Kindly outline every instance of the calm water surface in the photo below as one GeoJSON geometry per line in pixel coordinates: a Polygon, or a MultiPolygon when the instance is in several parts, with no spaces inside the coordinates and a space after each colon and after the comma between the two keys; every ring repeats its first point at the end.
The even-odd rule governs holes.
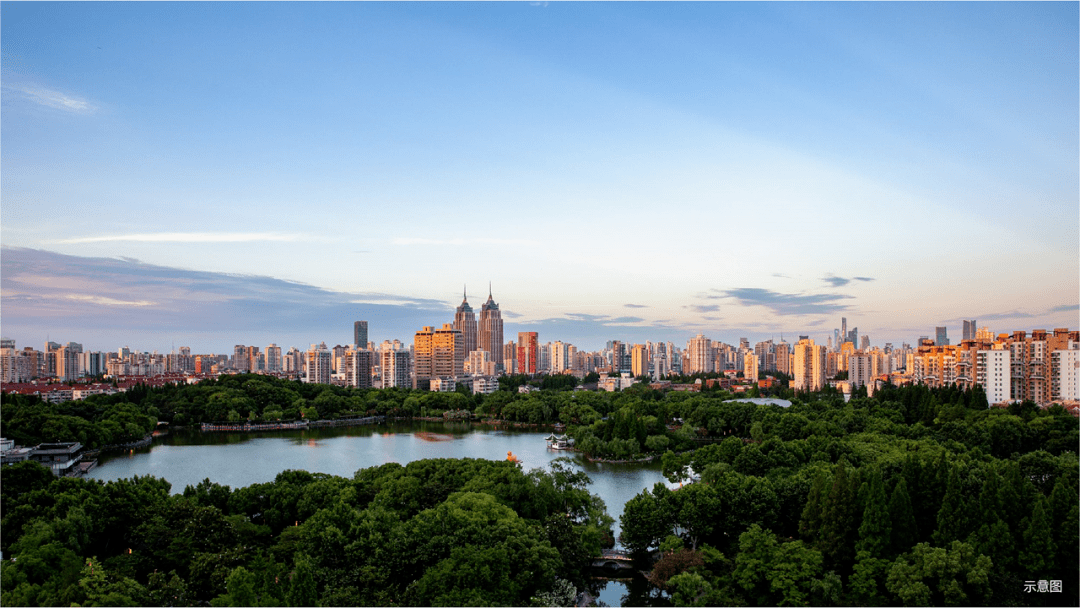
{"type": "MultiPolygon", "coordinates": [[[[176,494],[204,479],[234,488],[271,481],[282,471],[296,469],[350,477],[359,469],[395,462],[403,464],[417,460],[433,458],[479,458],[503,461],[511,451],[522,463],[523,469],[544,468],[557,457],[568,457],[593,480],[590,490],[604,500],[608,512],[615,520],[614,533],[619,535],[619,521],[625,502],[656,483],[666,483],[658,465],[625,465],[589,462],[576,453],[549,450],[543,438],[551,431],[505,429],[465,423],[421,422],[397,422],[367,426],[256,433],[203,433],[199,431],[175,431],[156,439],[153,445],[124,454],[103,456],[88,478],[107,480],[149,475],[166,479],[176,494]]],[[[628,588],[622,582],[611,581],[600,592],[600,599],[609,605],[620,606],[628,588]]]]}

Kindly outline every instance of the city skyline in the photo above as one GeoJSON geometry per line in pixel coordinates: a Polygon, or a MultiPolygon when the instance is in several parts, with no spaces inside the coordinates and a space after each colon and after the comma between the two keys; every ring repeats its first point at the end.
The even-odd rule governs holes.
{"type": "Polygon", "coordinates": [[[809,335],[823,345],[843,315],[875,344],[913,342],[943,325],[955,343],[967,319],[995,328],[1075,327],[1078,323],[1080,192],[1078,9],[1075,3],[919,4],[237,4],[6,4],[0,5],[3,80],[0,284],[3,336],[37,347],[49,339],[110,351],[124,344],[167,353],[175,344],[222,353],[243,344],[349,343],[354,320],[368,320],[371,341],[408,340],[419,328],[452,322],[463,282],[479,296],[491,281],[507,339],[526,331],[595,351],[608,340],[684,342],[699,333],[727,343],[809,335]]]}

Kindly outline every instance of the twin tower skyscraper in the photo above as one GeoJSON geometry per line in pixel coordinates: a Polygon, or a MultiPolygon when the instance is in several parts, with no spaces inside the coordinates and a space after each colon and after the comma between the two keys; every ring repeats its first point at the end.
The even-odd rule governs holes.
{"type": "Polygon", "coordinates": [[[481,307],[479,322],[467,300],[467,291],[463,291],[463,303],[456,308],[453,327],[462,333],[465,349],[464,355],[466,359],[475,350],[487,351],[491,359],[501,371],[503,364],[503,323],[499,306],[493,299],[489,284],[489,296],[487,300],[481,307]]]}

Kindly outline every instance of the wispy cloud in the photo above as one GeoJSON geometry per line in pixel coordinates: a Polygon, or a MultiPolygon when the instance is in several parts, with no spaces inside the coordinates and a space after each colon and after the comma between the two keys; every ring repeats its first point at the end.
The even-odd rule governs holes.
{"type": "Polygon", "coordinates": [[[39,105],[75,114],[91,114],[97,108],[86,99],[36,85],[25,85],[13,85],[4,87],[39,105]]]}
{"type": "Polygon", "coordinates": [[[975,318],[979,320],[997,320],[1019,318],[1030,318],[1038,316],[1030,312],[1019,311],[1020,310],[1015,310],[995,313],[981,314],[977,315],[975,318]]]}
{"type": "MultiPolygon", "coordinates": [[[[715,305],[685,305],[684,307],[699,313],[715,312],[719,310],[721,306],[713,304],[715,305]]],[[[714,297],[717,299],[720,299],[719,295],[714,297]]]]}
{"type": "Polygon", "coordinates": [[[624,304],[624,307],[629,308],[638,309],[643,308],[647,308],[650,306],[645,305],[633,304],[624,304]]]}
{"type": "Polygon", "coordinates": [[[847,305],[840,303],[841,300],[853,298],[851,296],[836,294],[788,294],[760,288],[735,288],[727,290],[716,290],[724,296],[735,299],[743,305],[756,306],[764,306],[777,314],[786,315],[806,315],[827,314],[841,312],[849,309],[847,305]]]}
{"type": "Polygon", "coordinates": [[[402,246],[418,245],[429,246],[468,246],[489,245],[534,246],[539,246],[538,242],[533,240],[521,239],[474,238],[436,239],[406,237],[402,238],[395,238],[391,243],[402,246]]]}
{"type": "Polygon", "coordinates": [[[519,318],[525,316],[521,313],[519,313],[508,310],[501,310],[501,315],[510,318],[519,318]]]}
{"type": "Polygon", "coordinates": [[[1076,311],[1080,310],[1080,304],[1069,304],[1057,306],[1050,308],[1048,312],[1063,312],[1076,311]]]}
{"type": "MultiPolygon", "coordinates": [[[[384,293],[342,292],[272,277],[194,271],[142,263],[138,260],[73,256],[40,250],[4,247],[0,256],[0,298],[5,333],[33,337],[67,330],[93,343],[96,339],[111,348],[117,338],[149,341],[161,346],[162,336],[208,335],[207,341],[231,339],[252,343],[287,342],[301,346],[322,340],[348,343],[353,320],[369,320],[373,336],[390,337],[410,336],[422,325],[431,325],[454,310],[445,301],[384,293]]],[[[222,343],[206,347],[223,348],[222,343]]]]}
{"type": "Polygon", "coordinates": [[[864,282],[874,281],[876,279],[869,277],[856,277],[848,278],[840,277],[830,274],[822,278],[822,281],[828,283],[833,287],[842,287],[854,280],[864,282]]]}
{"type": "Polygon", "coordinates": [[[62,296],[67,299],[108,306],[131,306],[138,307],[155,305],[155,302],[147,300],[130,301],[126,300],[120,300],[103,296],[96,295],[76,294],[69,294],[62,296]]]}
{"type": "Polygon", "coordinates": [[[305,235],[269,232],[254,233],[220,232],[173,232],[171,233],[147,233],[107,235],[71,238],[51,241],[50,244],[77,244],[126,241],[131,242],[165,242],[188,243],[235,243],[269,241],[285,242],[302,240],[305,235]]]}

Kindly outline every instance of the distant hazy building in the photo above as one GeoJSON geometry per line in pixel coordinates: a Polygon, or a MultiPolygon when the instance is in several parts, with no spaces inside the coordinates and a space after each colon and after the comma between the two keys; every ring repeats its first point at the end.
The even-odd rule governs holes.
{"type": "Polygon", "coordinates": [[[945,346],[949,345],[949,340],[947,336],[947,327],[935,327],[935,346],[945,346]]]}
{"type": "Polygon", "coordinates": [[[963,320],[963,340],[972,340],[977,339],[977,331],[976,320],[963,320]]]}
{"type": "Polygon", "coordinates": [[[354,340],[353,344],[358,348],[367,348],[368,344],[368,325],[367,321],[354,321],[354,340]]]}

